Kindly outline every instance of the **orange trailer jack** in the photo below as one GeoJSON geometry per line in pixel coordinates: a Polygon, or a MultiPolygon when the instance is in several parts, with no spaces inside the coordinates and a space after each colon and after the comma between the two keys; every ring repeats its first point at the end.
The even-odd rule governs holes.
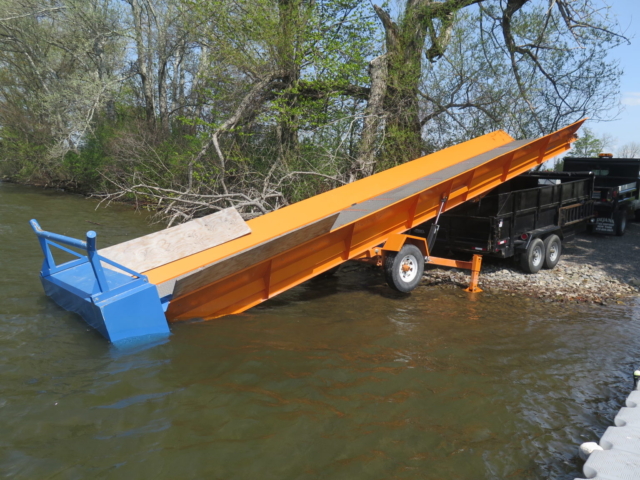
{"type": "Polygon", "coordinates": [[[482,255],[473,255],[472,261],[463,261],[434,257],[433,256],[429,257],[425,260],[427,264],[456,268],[461,269],[471,270],[471,280],[468,288],[464,289],[464,291],[475,293],[483,292],[478,286],[480,269],[481,271],[482,255]]]}
{"type": "Polygon", "coordinates": [[[479,275],[481,267],[482,260],[482,256],[475,254],[472,259],[471,274],[471,278],[469,287],[464,291],[473,292],[482,292],[482,290],[478,287],[479,275]]]}

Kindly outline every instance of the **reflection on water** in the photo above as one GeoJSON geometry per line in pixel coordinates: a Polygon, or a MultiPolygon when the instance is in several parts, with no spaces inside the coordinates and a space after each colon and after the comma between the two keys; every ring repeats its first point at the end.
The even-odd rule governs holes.
{"type": "Polygon", "coordinates": [[[460,478],[571,479],[582,474],[575,452],[579,443],[596,440],[611,422],[631,387],[630,373],[640,342],[638,306],[557,306],[526,299],[421,288],[408,297],[388,290],[379,271],[346,266],[335,278],[313,281],[238,316],[174,326],[170,340],[150,348],[115,349],[77,318],[57,307],[44,296],[37,275],[42,256],[26,222],[35,216],[45,229],[81,237],[86,229],[96,229],[103,246],[150,232],[142,217],[125,208],[94,211],[95,203],[78,197],[0,184],[0,369],[0,418],[2,422],[0,469],[7,478],[177,478],[344,479],[365,478],[456,479],[460,478]]]}

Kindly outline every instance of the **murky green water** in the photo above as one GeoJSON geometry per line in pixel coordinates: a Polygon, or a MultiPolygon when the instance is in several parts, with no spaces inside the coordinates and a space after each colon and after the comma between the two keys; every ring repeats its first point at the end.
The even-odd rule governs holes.
{"type": "Polygon", "coordinates": [[[640,306],[566,307],[483,294],[471,299],[460,290],[418,289],[408,298],[392,294],[379,273],[346,268],[334,278],[309,283],[241,315],[203,323],[178,324],[167,342],[147,349],[119,350],[45,297],[37,277],[42,255],[27,222],[36,217],[44,229],[79,237],[89,228],[98,231],[99,245],[113,244],[151,231],[141,216],[121,207],[93,211],[96,203],[74,196],[0,183],[0,472],[5,478],[206,479],[571,479],[581,474],[581,464],[574,456],[579,443],[596,440],[612,420],[631,387],[630,377],[640,345],[640,306]]]}

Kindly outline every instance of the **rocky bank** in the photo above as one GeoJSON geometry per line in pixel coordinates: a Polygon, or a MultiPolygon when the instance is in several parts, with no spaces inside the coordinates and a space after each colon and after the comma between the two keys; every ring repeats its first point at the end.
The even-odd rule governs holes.
{"type": "MultiPolygon", "coordinates": [[[[607,236],[583,233],[576,236],[574,240],[564,245],[563,254],[559,263],[553,270],[542,270],[536,274],[525,274],[512,259],[501,260],[495,259],[484,259],[479,284],[483,291],[537,298],[550,302],[596,303],[603,305],[611,303],[628,303],[640,294],[640,224],[631,222],[624,237],[607,236]]],[[[463,270],[427,267],[423,280],[423,285],[441,288],[467,287],[470,279],[468,271],[463,270]]]]}

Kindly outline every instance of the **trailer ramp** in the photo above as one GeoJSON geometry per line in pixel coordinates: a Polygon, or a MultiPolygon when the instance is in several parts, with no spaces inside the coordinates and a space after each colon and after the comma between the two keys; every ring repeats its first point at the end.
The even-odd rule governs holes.
{"type": "MultiPolygon", "coordinates": [[[[44,245],[45,263],[41,276],[45,290],[58,303],[85,316],[80,310],[66,306],[65,289],[89,303],[109,291],[108,280],[102,288],[98,281],[102,263],[109,264],[130,280],[134,278],[157,287],[157,307],[162,308],[168,322],[197,318],[208,319],[242,312],[348,260],[374,257],[389,244],[397,244],[399,235],[449,209],[480,196],[502,183],[569,149],[583,120],[538,139],[517,141],[501,130],[448,148],[245,222],[246,228],[238,227],[239,236],[214,246],[166,262],[156,258],[153,268],[129,268],[126,248],[114,249],[121,253],[117,263],[108,257],[109,251],[87,251],[86,259],[92,266],[96,282],[89,279],[81,294],[73,290],[73,279],[62,285],[55,278],[57,268],[68,270],[64,265],[47,268],[49,244],[44,245]],[[58,285],[54,296],[46,289],[49,283],[58,285]]],[[[33,226],[43,246],[43,235],[53,235],[61,242],[61,238],[33,226]]],[[[108,325],[100,330],[104,334],[111,320],[105,317],[94,321],[108,325]]]]}

